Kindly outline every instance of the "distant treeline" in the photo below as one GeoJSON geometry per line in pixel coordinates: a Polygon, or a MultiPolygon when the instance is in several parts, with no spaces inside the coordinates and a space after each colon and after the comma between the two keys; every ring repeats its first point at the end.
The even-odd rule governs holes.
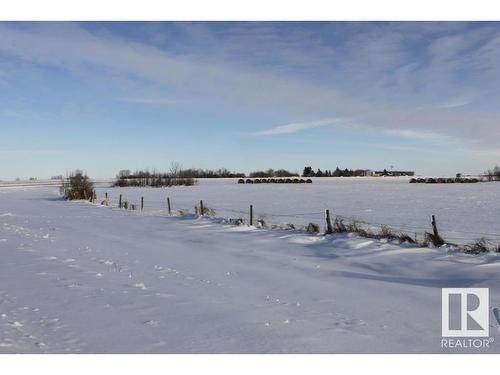
{"type": "Polygon", "coordinates": [[[218,170],[199,169],[189,168],[191,169],[180,170],[179,173],[181,177],[192,178],[237,178],[246,177],[245,173],[235,173],[228,170],[224,168],[216,169],[218,170]]]}
{"type": "MultiPolygon", "coordinates": [[[[247,177],[245,173],[238,173],[232,172],[224,168],[213,170],[194,169],[193,168],[180,171],[180,175],[183,177],[200,178],[243,178],[247,177]]],[[[264,171],[254,171],[249,173],[249,177],[253,178],[276,177],[298,177],[299,175],[284,169],[272,170],[274,169],[268,169],[264,171]]]]}
{"type": "Polygon", "coordinates": [[[113,186],[124,187],[144,187],[148,186],[153,187],[189,186],[197,184],[197,180],[191,177],[185,177],[181,175],[181,170],[168,173],[165,172],[161,173],[155,171],[151,172],[147,171],[137,171],[132,173],[126,169],[119,172],[119,173],[113,186]]]}
{"type": "MultiPolygon", "coordinates": [[[[299,177],[299,174],[291,172],[287,170],[283,169],[273,170],[274,169],[269,169],[265,171],[255,171],[250,173],[249,176],[251,178],[262,178],[281,177],[299,177]]],[[[244,177],[246,176],[241,176],[244,177]]]]}
{"type": "Polygon", "coordinates": [[[352,170],[347,168],[343,170],[337,167],[334,171],[328,170],[322,171],[319,167],[315,173],[312,167],[308,166],[303,169],[302,177],[352,177],[365,176],[369,175],[369,170],[360,169],[352,170]]]}
{"type": "MultiPolygon", "coordinates": [[[[215,170],[190,168],[188,169],[182,169],[179,165],[174,163],[170,168],[170,172],[158,172],[154,170],[150,172],[149,170],[132,172],[129,170],[121,170],[116,177],[115,186],[164,186],[187,185],[192,185],[197,183],[196,179],[205,178],[244,178],[248,176],[244,173],[233,172],[225,168],[215,170]]],[[[273,170],[272,168],[265,171],[255,171],[250,173],[249,177],[255,178],[274,177],[297,177],[300,175],[283,169],[273,170]]]]}

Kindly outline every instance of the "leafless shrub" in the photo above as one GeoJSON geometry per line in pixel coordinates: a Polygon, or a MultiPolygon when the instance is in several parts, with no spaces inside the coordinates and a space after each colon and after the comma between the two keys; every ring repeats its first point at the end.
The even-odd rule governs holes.
{"type": "Polygon", "coordinates": [[[93,198],[94,190],[94,186],[92,181],[82,170],[76,170],[69,175],[69,177],[63,183],[60,189],[66,200],[80,200],[84,199],[87,200],[93,198]]]}
{"type": "Polygon", "coordinates": [[[416,242],[415,239],[408,235],[409,234],[404,233],[400,233],[398,236],[398,240],[402,243],[407,242],[413,244],[417,243],[416,242]]]}
{"type": "Polygon", "coordinates": [[[267,224],[264,216],[260,216],[257,221],[257,227],[262,228],[267,228],[267,224]]]}
{"type": "Polygon", "coordinates": [[[306,232],[309,233],[319,233],[319,225],[314,223],[309,223],[308,225],[307,223],[306,232]]]}
{"type": "Polygon", "coordinates": [[[200,206],[196,206],[194,207],[196,216],[197,215],[207,216],[211,216],[212,217],[216,215],[216,211],[214,209],[204,205],[203,208],[203,213],[200,206]]]}
{"type": "Polygon", "coordinates": [[[428,246],[430,244],[434,245],[435,247],[439,247],[445,244],[445,242],[441,236],[437,235],[437,236],[432,233],[426,232],[425,232],[424,236],[424,240],[423,244],[426,246],[428,246]]]}
{"type": "Polygon", "coordinates": [[[359,236],[366,237],[373,237],[373,233],[372,233],[368,230],[362,227],[360,223],[355,220],[350,223],[352,224],[347,225],[346,228],[348,232],[352,232],[358,234],[359,236]]]}
{"type": "Polygon", "coordinates": [[[317,224],[313,223],[309,223],[306,228],[306,232],[309,233],[319,233],[320,231],[320,226],[317,224]]]}
{"type": "Polygon", "coordinates": [[[334,222],[334,232],[337,233],[344,233],[348,231],[347,227],[346,227],[342,218],[336,217],[335,221],[334,222]]]}
{"type": "Polygon", "coordinates": [[[398,237],[391,228],[385,225],[382,225],[378,234],[379,237],[381,238],[385,238],[391,240],[397,239],[398,237]]]}
{"type": "Polygon", "coordinates": [[[465,245],[463,248],[463,252],[467,254],[475,254],[475,255],[489,252],[487,241],[483,238],[484,239],[480,239],[475,242],[471,244],[465,245]]]}

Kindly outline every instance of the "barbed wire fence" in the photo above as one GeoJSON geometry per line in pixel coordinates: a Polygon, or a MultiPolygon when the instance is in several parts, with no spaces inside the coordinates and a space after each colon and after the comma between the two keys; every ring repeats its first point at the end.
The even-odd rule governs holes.
{"type": "Polygon", "coordinates": [[[203,199],[189,207],[175,207],[169,196],[162,200],[141,198],[133,202],[121,194],[110,199],[106,191],[103,198],[98,199],[95,190],[91,202],[120,209],[136,211],[151,215],[183,216],[188,214],[200,216],[217,217],[231,223],[236,223],[240,225],[251,225],[262,228],[275,229],[299,230],[306,231],[310,223],[317,225],[319,232],[328,233],[329,229],[334,232],[354,232],[365,236],[380,237],[380,231],[385,231],[386,235],[381,237],[405,239],[418,244],[427,244],[429,234],[433,234],[443,238],[443,244],[460,247],[471,246],[467,244],[482,242],[486,249],[500,252],[500,233],[473,231],[463,231],[436,224],[434,217],[429,218],[429,227],[405,224],[383,223],[364,219],[359,217],[340,214],[334,211],[332,217],[335,223],[332,224],[328,208],[323,211],[317,211],[294,213],[282,213],[268,212],[250,205],[246,208],[238,209],[221,205],[213,206],[204,204],[203,199]]]}

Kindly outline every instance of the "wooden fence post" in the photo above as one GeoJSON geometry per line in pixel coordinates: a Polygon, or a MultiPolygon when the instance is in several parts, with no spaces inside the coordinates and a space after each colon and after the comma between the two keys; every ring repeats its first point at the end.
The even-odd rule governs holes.
{"type": "Polygon", "coordinates": [[[250,205],[249,218],[249,222],[251,227],[253,224],[253,205],[250,205]]]}
{"type": "Polygon", "coordinates": [[[331,221],[330,213],[329,209],[326,209],[325,213],[326,215],[326,225],[327,223],[326,233],[329,234],[333,233],[333,227],[331,221]]]}
{"type": "Polygon", "coordinates": [[[108,199],[108,194],[109,193],[105,192],[105,205],[108,206],[109,206],[108,199]]]}
{"type": "Polygon", "coordinates": [[[141,197],[141,211],[143,211],[144,207],[144,197],[141,197]]]}
{"type": "Polygon", "coordinates": [[[167,201],[168,211],[169,216],[171,216],[171,208],[170,199],[171,198],[167,197],[167,201]]]}
{"type": "Polygon", "coordinates": [[[119,207],[121,210],[122,206],[122,194],[120,194],[119,197],[119,207]]]}
{"type": "Polygon", "coordinates": [[[95,205],[97,198],[96,192],[94,189],[93,191],[93,195],[92,200],[93,198],[93,202],[95,205]]]}
{"type": "Polygon", "coordinates": [[[438,230],[437,228],[437,224],[435,219],[435,215],[432,215],[432,221],[433,233],[436,239],[439,238],[438,230]]]}
{"type": "Polygon", "coordinates": [[[204,211],[203,200],[200,200],[200,215],[203,216],[204,216],[204,211]]]}

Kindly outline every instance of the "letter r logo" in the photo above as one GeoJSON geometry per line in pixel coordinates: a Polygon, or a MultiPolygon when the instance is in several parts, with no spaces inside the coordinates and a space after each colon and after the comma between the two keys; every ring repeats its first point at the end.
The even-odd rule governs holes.
{"type": "Polygon", "coordinates": [[[489,337],[489,288],[442,288],[442,337],[489,337]]]}

